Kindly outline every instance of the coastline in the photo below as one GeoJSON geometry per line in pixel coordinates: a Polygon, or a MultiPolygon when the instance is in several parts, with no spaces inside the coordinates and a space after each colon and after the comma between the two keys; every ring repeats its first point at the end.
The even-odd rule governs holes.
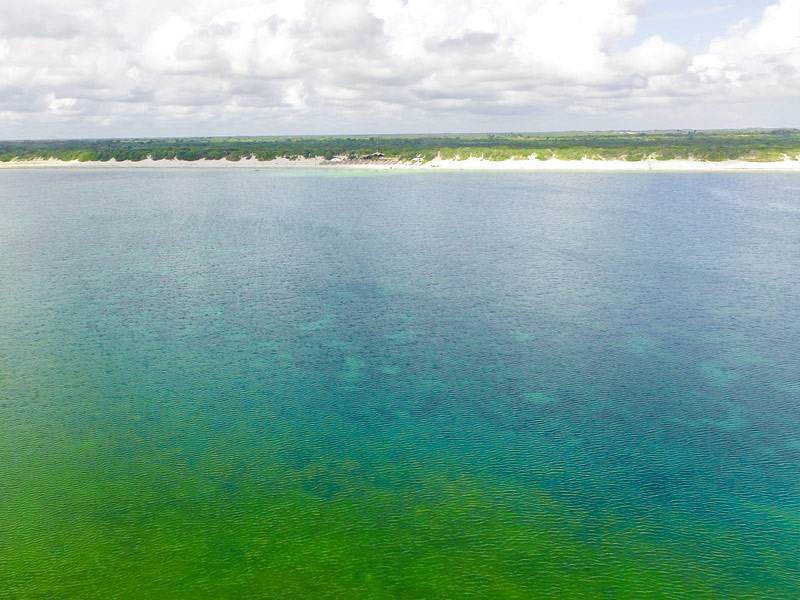
{"type": "Polygon", "coordinates": [[[770,162],[757,162],[734,160],[715,162],[692,160],[650,160],[636,161],[584,159],[578,160],[562,160],[554,158],[548,160],[524,159],[494,161],[472,157],[462,160],[436,158],[425,163],[415,162],[403,162],[386,159],[375,161],[353,160],[328,161],[321,158],[278,158],[268,161],[260,161],[251,157],[235,161],[225,159],[188,161],[175,159],[154,160],[149,158],[139,161],[117,161],[113,158],[108,161],[65,161],[54,159],[15,160],[0,163],[0,169],[99,168],[189,168],[260,169],[339,169],[445,171],[515,171],[538,172],[571,171],[603,172],[614,171],[663,172],[716,172],[767,171],[800,172],[800,159],[770,162]]]}

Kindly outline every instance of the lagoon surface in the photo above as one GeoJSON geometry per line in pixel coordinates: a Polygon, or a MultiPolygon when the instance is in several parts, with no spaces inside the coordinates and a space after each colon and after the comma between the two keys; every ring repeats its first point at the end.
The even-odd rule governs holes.
{"type": "Polygon", "coordinates": [[[7,599],[540,598],[797,599],[800,594],[800,177],[794,174],[386,173],[115,169],[0,172],[0,597],[7,599]]]}

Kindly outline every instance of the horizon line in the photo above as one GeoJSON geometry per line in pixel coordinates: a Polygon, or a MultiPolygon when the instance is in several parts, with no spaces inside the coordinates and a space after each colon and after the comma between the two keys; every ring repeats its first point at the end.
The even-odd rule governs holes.
{"type": "Polygon", "coordinates": [[[233,134],[229,135],[163,136],[145,136],[133,137],[121,136],[99,137],[65,137],[43,138],[0,138],[0,142],[43,142],[66,141],[166,140],[172,139],[181,140],[197,140],[222,138],[235,139],[253,138],[258,139],[321,138],[353,138],[396,137],[441,137],[495,135],[508,136],[521,136],[567,134],[609,134],[614,133],[641,134],[654,133],[741,132],[779,132],[800,133],[800,127],[760,127],[754,126],[741,128],[711,128],[707,129],[687,128],[641,129],[615,128],[609,129],[530,131],[494,131],[446,132],[378,133],[356,134],[299,134],[259,135],[233,134]]]}

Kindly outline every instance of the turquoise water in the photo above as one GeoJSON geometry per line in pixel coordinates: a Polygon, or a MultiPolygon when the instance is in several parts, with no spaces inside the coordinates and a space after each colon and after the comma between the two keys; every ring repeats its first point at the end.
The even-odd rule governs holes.
{"type": "Polygon", "coordinates": [[[727,598],[798,599],[800,580],[800,177],[782,174],[373,174],[263,171],[0,171],[0,598],[104,598],[727,598]]]}

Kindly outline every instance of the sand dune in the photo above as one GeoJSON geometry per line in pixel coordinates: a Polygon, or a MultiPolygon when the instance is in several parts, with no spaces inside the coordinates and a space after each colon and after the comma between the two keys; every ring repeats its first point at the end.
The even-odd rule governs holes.
{"type": "Polygon", "coordinates": [[[81,162],[46,159],[0,162],[0,169],[75,168],[222,168],[228,169],[257,168],[271,169],[298,168],[396,170],[527,171],[740,171],[787,171],[800,172],[800,160],[787,160],[772,162],[754,162],[738,160],[714,162],[690,160],[652,160],[636,161],[583,159],[570,161],[557,159],[544,160],[516,160],[494,161],[472,157],[464,160],[436,159],[425,163],[392,161],[387,159],[376,161],[327,161],[321,158],[276,159],[269,161],[261,161],[251,158],[235,161],[202,159],[197,161],[167,160],[117,161],[113,159],[104,162],[96,161],[81,162]]]}

